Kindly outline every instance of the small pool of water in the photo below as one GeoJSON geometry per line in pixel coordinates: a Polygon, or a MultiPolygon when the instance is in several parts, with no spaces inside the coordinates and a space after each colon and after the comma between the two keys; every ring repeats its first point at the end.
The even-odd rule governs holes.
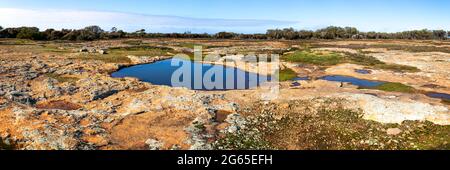
{"type": "MultiPolygon", "coordinates": [[[[328,76],[320,77],[319,79],[330,81],[341,82],[346,82],[360,87],[365,88],[375,87],[383,84],[387,82],[380,81],[376,81],[361,79],[353,77],[348,76],[334,75],[330,75],[328,76]]],[[[450,100],[450,94],[431,92],[426,92],[428,93],[423,93],[427,96],[432,98],[436,98],[446,100],[450,100]]],[[[309,80],[309,78],[307,77],[298,77],[293,79],[293,81],[304,80],[309,80]]],[[[295,82],[290,85],[293,87],[301,86],[301,84],[297,82],[295,82]]]]}
{"type": "Polygon", "coordinates": [[[293,82],[292,84],[291,82],[291,87],[297,87],[301,86],[301,83],[297,82],[293,82]]]}
{"type": "Polygon", "coordinates": [[[370,74],[373,72],[371,70],[361,69],[355,69],[355,72],[361,74],[370,74]]]}
{"type": "Polygon", "coordinates": [[[297,81],[306,80],[310,80],[310,78],[308,77],[295,77],[297,78],[293,78],[292,81],[297,81]]]}
{"type": "Polygon", "coordinates": [[[450,94],[440,93],[433,92],[429,92],[424,94],[428,96],[428,97],[437,98],[441,99],[450,100],[450,94]]]}
{"type": "Polygon", "coordinates": [[[325,76],[320,78],[320,79],[329,81],[342,82],[347,82],[360,87],[373,87],[381,85],[385,83],[386,82],[378,81],[374,81],[362,79],[357,78],[348,76],[331,75],[329,76],[325,76]]]}
{"type": "MultiPolygon", "coordinates": [[[[379,81],[374,81],[362,79],[357,78],[348,76],[330,75],[331,76],[326,76],[319,78],[321,79],[329,81],[342,82],[347,82],[360,87],[375,87],[383,84],[387,82],[379,81]]],[[[450,94],[440,93],[432,92],[428,92],[424,94],[428,96],[428,97],[442,99],[446,100],[450,100],[450,94]]]]}
{"type": "Polygon", "coordinates": [[[264,76],[253,73],[251,73],[232,67],[227,67],[220,65],[205,64],[177,58],[173,58],[148,64],[138,65],[121,69],[119,71],[112,73],[111,76],[116,78],[131,77],[137,78],[143,81],[151,83],[155,85],[165,85],[175,87],[185,87],[196,90],[221,90],[244,89],[249,89],[258,86],[263,83],[271,80],[270,76],[264,76]],[[212,74],[212,70],[216,70],[216,74],[212,74]],[[211,82],[216,82],[216,85],[211,85],[211,82]],[[181,74],[183,68],[186,68],[183,73],[181,74]],[[217,72],[217,70],[221,70],[221,72],[217,72]],[[182,80],[186,78],[186,81],[182,80]],[[184,83],[178,83],[180,82],[186,82],[184,83]]]}

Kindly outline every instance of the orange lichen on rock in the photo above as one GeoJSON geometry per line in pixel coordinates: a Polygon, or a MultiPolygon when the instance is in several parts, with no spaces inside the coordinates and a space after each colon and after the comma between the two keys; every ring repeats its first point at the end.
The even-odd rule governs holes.
{"type": "Polygon", "coordinates": [[[65,101],[59,100],[56,101],[52,101],[40,103],[35,106],[36,108],[41,109],[51,109],[68,110],[76,110],[82,107],[80,105],[65,101]]]}
{"type": "MultiPolygon", "coordinates": [[[[158,139],[158,140],[163,142],[164,144],[162,149],[169,149],[175,145],[179,146],[183,149],[188,149],[188,146],[185,142],[188,136],[184,129],[185,127],[189,126],[193,118],[186,117],[182,118],[178,118],[174,116],[167,112],[149,112],[137,115],[129,116],[125,118],[116,126],[112,128],[111,133],[112,144],[121,149],[146,149],[149,147],[145,145],[145,141],[150,138],[158,139]]],[[[185,113],[178,111],[178,115],[190,115],[189,113],[185,113]]]]}

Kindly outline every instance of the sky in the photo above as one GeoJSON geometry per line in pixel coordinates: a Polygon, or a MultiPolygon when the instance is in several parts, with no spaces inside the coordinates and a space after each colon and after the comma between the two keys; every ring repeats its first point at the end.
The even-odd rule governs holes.
{"type": "Polygon", "coordinates": [[[296,29],[308,29],[313,30],[331,25],[336,26],[353,26],[362,31],[374,31],[393,32],[416,29],[439,29],[450,30],[450,0],[125,0],[33,0],[0,0],[0,27],[36,26],[42,29],[51,28],[59,29],[64,28],[76,29],[91,25],[98,25],[107,30],[114,27],[128,31],[133,31],[143,28],[150,32],[178,32],[213,33],[221,31],[229,31],[243,33],[263,33],[268,29],[292,27],[296,29]]]}

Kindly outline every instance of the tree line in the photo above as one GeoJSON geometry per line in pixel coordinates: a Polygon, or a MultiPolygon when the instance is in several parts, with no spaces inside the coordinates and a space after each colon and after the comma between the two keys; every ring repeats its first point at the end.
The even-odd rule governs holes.
{"type": "Polygon", "coordinates": [[[362,32],[353,27],[341,27],[331,26],[313,31],[314,30],[296,30],[292,28],[276,29],[270,29],[264,34],[242,34],[230,32],[221,32],[214,34],[209,34],[205,33],[201,34],[188,32],[182,33],[147,33],[145,29],[141,29],[134,32],[125,32],[114,27],[107,31],[104,30],[98,26],[89,26],[82,29],[61,29],[63,30],[48,29],[41,31],[36,27],[28,27],[4,28],[0,26],[0,38],[13,38],[37,40],[60,40],[83,41],[87,41],[107,39],[132,38],[202,38],[225,39],[262,39],[260,40],[271,39],[278,40],[282,39],[286,40],[311,39],[403,39],[426,40],[434,39],[437,40],[442,40],[447,39],[450,34],[450,31],[438,30],[426,30],[428,29],[398,32],[394,33],[376,32],[362,32]]]}

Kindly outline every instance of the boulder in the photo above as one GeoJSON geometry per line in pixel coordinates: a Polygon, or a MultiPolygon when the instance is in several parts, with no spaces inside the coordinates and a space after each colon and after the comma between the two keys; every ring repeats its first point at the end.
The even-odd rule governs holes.
{"type": "Polygon", "coordinates": [[[147,139],[145,143],[148,145],[148,149],[151,150],[159,150],[163,147],[164,143],[160,141],[153,139],[147,139]]]}
{"type": "Polygon", "coordinates": [[[12,101],[28,105],[32,105],[36,103],[36,99],[35,101],[29,94],[24,92],[13,91],[8,94],[8,98],[12,101]]]}
{"type": "Polygon", "coordinates": [[[90,53],[96,53],[97,51],[97,49],[95,48],[91,48],[87,51],[90,53]]]}
{"type": "Polygon", "coordinates": [[[89,52],[88,48],[87,47],[83,47],[78,51],[81,52],[89,52]]]}
{"type": "Polygon", "coordinates": [[[108,54],[108,53],[106,49],[101,49],[97,51],[99,52],[97,53],[104,55],[104,54],[108,54]]]}
{"type": "Polygon", "coordinates": [[[398,128],[390,128],[386,130],[386,133],[389,135],[397,135],[401,133],[403,131],[398,128]]]}

